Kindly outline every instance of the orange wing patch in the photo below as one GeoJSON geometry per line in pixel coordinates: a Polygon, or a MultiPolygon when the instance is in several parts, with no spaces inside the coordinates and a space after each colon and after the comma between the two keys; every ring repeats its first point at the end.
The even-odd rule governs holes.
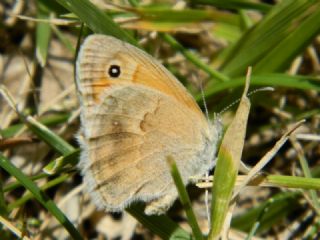
{"type": "Polygon", "coordinates": [[[102,91],[103,91],[111,85],[110,81],[108,79],[104,78],[102,79],[97,80],[99,81],[95,81],[91,84],[92,90],[92,96],[95,103],[100,103],[100,95],[102,91]]]}

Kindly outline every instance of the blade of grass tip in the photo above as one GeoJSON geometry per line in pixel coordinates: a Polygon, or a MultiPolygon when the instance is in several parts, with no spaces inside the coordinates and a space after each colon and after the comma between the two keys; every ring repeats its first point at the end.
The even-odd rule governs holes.
{"type": "Polygon", "coordinates": [[[203,236],[195,216],[194,212],[193,212],[190,199],[183,183],[183,181],[180,174],[176,164],[175,161],[172,156],[168,156],[166,160],[167,160],[168,166],[170,167],[170,171],[176,187],[179,195],[180,200],[185,211],[188,219],[188,222],[192,230],[194,237],[198,240],[202,240],[203,236]]]}
{"type": "Polygon", "coordinates": [[[275,155],[286,142],[291,134],[300,126],[306,121],[302,120],[292,126],[289,130],[288,129],[285,133],[276,143],[273,148],[266,153],[262,158],[250,171],[243,182],[242,183],[237,189],[234,193],[232,199],[234,200],[235,198],[241,191],[258,172],[262,170],[262,169],[275,155]]]}
{"type": "Polygon", "coordinates": [[[14,110],[16,110],[17,106],[17,105],[13,97],[5,86],[6,85],[0,85],[0,93],[9,106],[14,110]]]}
{"type": "Polygon", "coordinates": [[[51,175],[55,174],[59,172],[67,166],[70,165],[70,167],[71,167],[75,166],[78,162],[79,160],[79,156],[80,150],[78,149],[73,152],[65,156],[61,156],[61,157],[55,159],[48,164],[43,168],[43,172],[44,172],[47,174],[51,175]]]}
{"type": "Polygon", "coordinates": [[[262,210],[259,215],[256,221],[253,225],[247,237],[246,236],[246,240],[251,240],[256,233],[258,229],[261,224],[261,220],[265,214],[269,211],[269,207],[272,202],[273,204],[274,199],[272,198],[270,199],[269,199],[267,203],[262,210]]]}
{"type": "Polygon", "coordinates": [[[66,38],[62,32],[61,32],[59,28],[54,25],[51,25],[51,27],[53,31],[55,34],[63,44],[70,52],[75,53],[75,50],[72,43],[71,43],[67,37],[66,38]]]}
{"type": "Polygon", "coordinates": [[[109,15],[98,8],[88,0],[57,0],[57,2],[70,11],[77,15],[93,32],[98,33],[104,34],[111,35],[119,39],[130,43],[134,45],[138,45],[136,40],[118,26],[109,15]]]}
{"type": "MultiPolygon", "coordinates": [[[[51,32],[50,24],[49,23],[41,22],[37,22],[36,25],[36,56],[39,63],[41,67],[45,67],[47,59],[49,42],[50,42],[51,32]]],[[[50,14],[47,8],[39,1],[37,1],[37,5],[38,9],[37,14],[39,19],[47,19],[47,21],[50,17],[50,14]]]]}
{"type": "Polygon", "coordinates": [[[160,33],[160,35],[165,41],[171,45],[171,47],[180,52],[191,62],[196,66],[205,71],[210,77],[218,80],[223,82],[228,81],[229,81],[229,78],[225,75],[213,69],[208,65],[206,64],[195,55],[189,51],[187,50],[175,39],[171,35],[167,34],[160,33]]]}
{"type": "Polygon", "coordinates": [[[211,228],[208,240],[218,239],[220,237],[222,229],[225,224],[226,215],[227,215],[231,198],[239,168],[244,142],[246,132],[246,128],[250,107],[250,102],[247,96],[250,80],[251,68],[248,68],[247,78],[245,88],[240,103],[233,120],[229,126],[224,136],[219,150],[217,163],[214,174],[214,181],[212,189],[212,195],[211,220],[212,218],[211,228]]]}
{"type": "Polygon", "coordinates": [[[139,3],[137,2],[139,1],[133,0],[128,0],[128,2],[129,2],[131,6],[137,7],[139,3]]]}
{"type": "Polygon", "coordinates": [[[82,237],[75,227],[50,198],[42,191],[26,176],[0,153],[0,167],[7,171],[10,175],[15,177],[25,188],[29,190],[40,203],[59,221],[69,233],[72,238],[77,239],[82,239],[82,237]]]}
{"type": "Polygon", "coordinates": [[[177,223],[171,220],[171,219],[164,215],[153,215],[149,216],[144,214],[144,208],[145,207],[140,204],[135,204],[126,209],[126,211],[130,214],[141,223],[141,224],[149,229],[156,234],[162,239],[166,240],[168,239],[172,239],[191,240],[192,236],[187,232],[180,227],[177,223]]]}
{"type": "Polygon", "coordinates": [[[246,30],[247,30],[254,25],[253,24],[253,23],[251,19],[248,15],[246,11],[244,10],[239,10],[240,19],[242,24],[240,25],[246,30]]]}

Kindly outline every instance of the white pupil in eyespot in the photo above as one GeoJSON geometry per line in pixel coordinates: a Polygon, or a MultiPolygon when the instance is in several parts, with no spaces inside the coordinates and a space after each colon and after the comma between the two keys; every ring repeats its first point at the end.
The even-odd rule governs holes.
{"type": "Polygon", "coordinates": [[[110,77],[111,77],[115,78],[119,76],[121,72],[120,70],[120,66],[116,65],[111,65],[109,68],[108,72],[110,77]]]}

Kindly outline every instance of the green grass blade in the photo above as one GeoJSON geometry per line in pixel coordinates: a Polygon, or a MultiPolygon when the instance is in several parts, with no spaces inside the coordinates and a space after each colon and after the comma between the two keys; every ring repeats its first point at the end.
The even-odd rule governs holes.
{"type": "Polygon", "coordinates": [[[320,26],[319,22],[320,16],[320,3],[316,4],[311,4],[299,17],[293,20],[293,25],[299,25],[294,27],[295,30],[291,32],[289,30],[287,36],[280,42],[259,61],[257,63],[255,66],[255,72],[273,72],[285,70],[289,65],[290,62],[298,55],[312,42],[314,38],[320,31],[320,26]]]}
{"type": "Polygon", "coordinates": [[[78,16],[93,32],[98,33],[104,34],[111,35],[117,38],[130,43],[134,45],[138,45],[137,44],[136,40],[132,37],[125,31],[120,28],[112,19],[112,18],[105,13],[94,5],[88,0],[55,0],[67,9],[78,16]]]}
{"type": "Polygon", "coordinates": [[[48,128],[39,122],[34,119],[33,117],[29,116],[28,116],[24,118],[24,119],[29,129],[34,133],[41,139],[47,143],[50,146],[63,155],[67,155],[71,153],[75,150],[72,146],[63,139],[53,132],[48,128]]]}
{"type": "MultiPolygon", "coordinates": [[[[312,177],[311,171],[309,167],[308,162],[304,154],[303,148],[302,147],[296,139],[292,138],[291,141],[291,143],[294,147],[297,153],[298,158],[302,169],[303,171],[304,176],[308,178],[308,179],[312,177]]],[[[319,215],[320,207],[319,201],[318,199],[318,195],[316,191],[315,190],[311,190],[310,189],[309,194],[311,197],[312,203],[313,205],[316,209],[319,215]]]]}
{"type": "Polygon", "coordinates": [[[249,85],[250,69],[249,72],[245,88],[240,103],[233,120],[229,126],[223,138],[221,145],[219,149],[217,162],[214,174],[214,180],[212,188],[212,193],[211,216],[212,221],[209,236],[209,240],[219,239],[224,225],[227,214],[229,210],[229,206],[233,191],[241,159],[245,136],[250,107],[250,102],[246,95],[248,91],[249,85]]]}
{"type": "Polygon", "coordinates": [[[70,52],[75,53],[75,49],[74,47],[67,37],[65,37],[61,30],[55,26],[53,24],[51,27],[53,32],[70,52]]]}
{"type": "MultiPolygon", "coordinates": [[[[57,114],[55,115],[47,117],[46,116],[42,117],[41,115],[38,121],[42,124],[46,126],[55,126],[58,124],[65,123],[66,121],[70,116],[69,114],[57,114]]],[[[8,138],[12,137],[24,127],[24,124],[20,123],[12,125],[9,127],[4,129],[0,129],[0,135],[4,138],[8,138]]]]}
{"type": "MultiPolygon", "coordinates": [[[[40,188],[41,191],[43,191],[55,186],[62,183],[66,181],[70,178],[70,175],[68,174],[63,174],[49,181],[42,186],[40,188]]],[[[15,208],[19,207],[26,203],[28,201],[34,198],[36,196],[32,193],[26,193],[16,201],[8,205],[8,210],[11,211],[15,208]]]]}
{"type": "Polygon", "coordinates": [[[69,166],[70,168],[75,166],[78,162],[79,160],[79,156],[80,150],[78,149],[65,156],[62,156],[56,159],[55,159],[45,166],[43,169],[44,172],[50,175],[55,174],[62,171],[65,168],[69,166]]]}
{"type": "Polygon", "coordinates": [[[230,0],[226,1],[216,0],[193,0],[189,1],[193,4],[197,4],[210,5],[220,8],[232,9],[236,10],[243,9],[247,9],[258,10],[262,12],[267,12],[273,6],[263,3],[259,3],[250,1],[238,0],[230,0]]]}
{"type": "Polygon", "coordinates": [[[284,70],[293,58],[303,50],[306,45],[310,44],[312,37],[319,33],[320,29],[319,19],[320,1],[298,0],[300,1],[288,0],[280,3],[272,8],[265,17],[245,34],[232,49],[226,58],[222,68],[223,73],[233,77],[239,76],[243,75],[248,66],[253,66],[253,72],[258,73],[284,70]]]}
{"type": "MultiPolygon", "coordinates": [[[[17,182],[10,183],[5,186],[3,190],[5,191],[3,192],[7,192],[15,190],[17,188],[22,186],[22,185],[19,181],[15,181],[17,182]]],[[[48,177],[48,175],[44,173],[41,173],[33,176],[29,176],[29,179],[33,181],[37,181],[36,180],[48,177]]]]}
{"type": "Polygon", "coordinates": [[[40,3],[52,12],[53,12],[58,15],[63,14],[64,14],[68,11],[56,1],[39,0],[36,0],[40,3]]]}
{"type": "MultiPolygon", "coordinates": [[[[48,50],[51,34],[51,29],[49,23],[39,22],[38,21],[36,28],[36,56],[38,61],[43,68],[46,64],[48,52],[48,50]]],[[[38,19],[44,19],[48,20],[49,18],[49,14],[50,14],[47,8],[40,2],[37,3],[38,9],[37,13],[38,15],[38,19]]]]}
{"type": "Polygon", "coordinates": [[[167,158],[167,162],[170,168],[171,175],[173,179],[179,195],[180,200],[185,211],[188,219],[188,222],[191,227],[195,239],[199,240],[203,239],[203,237],[202,233],[198,224],[194,213],[192,209],[191,202],[182,180],[181,176],[178,170],[177,166],[173,157],[169,156],[167,158]]]}
{"type": "Polygon", "coordinates": [[[249,28],[253,26],[253,22],[245,10],[239,10],[239,14],[241,18],[241,25],[244,29],[248,30],[249,28]]]}
{"type": "Polygon", "coordinates": [[[69,220],[60,210],[50,198],[48,198],[46,194],[42,191],[26,176],[0,153],[0,167],[2,168],[17,179],[25,188],[29,190],[40,203],[59,221],[65,228],[73,239],[82,239],[82,236],[80,234],[74,226],[69,220]]]}
{"type": "MultiPolygon", "coordinates": [[[[253,75],[251,78],[251,86],[263,86],[284,87],[305,90],[314,90],[320,93],[320,82],[318,78],[314,77],[298,76],[300,75],[291,76],[286,74],[274,73],[268,73],[270,74],[264,73],[266,74],[253,75]]],[[[245,77],[239,77],[241,78],[236,78],[231,81],[223,82],[216,83],[209,86],[205,91],[205,98],[209,98],[217,93],[243,86],[245,81],[245,77]]],[[[198,102],[202,102],[202,97],[200,94],[194,97],[198,102]]]]}
{"type": "Polygon", "coordinates": [[[320,180],[319,178],[305,177],[287,176],[275,175],[270,175],[266,177],[268,178],[267,179],[270,184],[272,184],[276,185],[280,187],[293,188],[310,189],[320,190],[320,180]]]}
{"type": "Polygon", "coordinates": [[[239,25],[239,16],[235,14],[228,13],[219,11],[214,9],[188,9],[190,8],[176,10],[169,7],[159,7],[155,8],[145,7],[139,7],[132,9],[132,12],[136,14],[143,20],[159,22],[178,23],[182,23],[186,24],[191,22],[192,23],[199,22],[207,20],[215,21],[217,23],[225,23],[235,25],[239,25]]]}
{"type": "Polygon", "coordinates": [[[140,204],[136,204],[126,209],[126,211],[129,213],[143,225],[159,236],[160,238],[165,240],[170,239],[174,239],[189,240],[193,239],[191,235],[184,230],[176,223],[166,216],[165,215],[161,215],[157,216],[157,215],[148,216],[143,213],[143,206],[140,204]]]}

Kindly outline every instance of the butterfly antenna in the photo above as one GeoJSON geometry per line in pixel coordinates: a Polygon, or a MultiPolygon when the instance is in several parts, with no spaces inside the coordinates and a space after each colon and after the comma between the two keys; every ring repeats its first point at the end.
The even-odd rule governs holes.
{"type": "Polygon", "coordinates": [[[209,119],[209,115],[207,106],[206,102],[205,97],[203,86],[203,85],[202,81],[200,84],[200,88],[202,99],[205,112],[206,117],[208,121],[210,121],[209,119]]]}
{"type": "MultiPolygon", "coordinates": [[[[266,87],[262,88],[259,88],[252,91],[247,94],[248,97],[258,92],[267,91],[274,91],[274,88],[270,87],[266,87]]],[[[240,98],[236,100],[230,104],[222,110],[220,111],[219,115],[223,114],[225,112],[233,106],[238,103],[239,103],[241,99],[240,98]]]]}
{"type": "Polygon", "coordinates": [[[250,92],[249,92],[247,96],[249,97],[250,96],[258,92],[265,91],[274,91],[274,88],[272,87],[263,87],[265,88],[260,88],[253,90],[250,92]]]}

